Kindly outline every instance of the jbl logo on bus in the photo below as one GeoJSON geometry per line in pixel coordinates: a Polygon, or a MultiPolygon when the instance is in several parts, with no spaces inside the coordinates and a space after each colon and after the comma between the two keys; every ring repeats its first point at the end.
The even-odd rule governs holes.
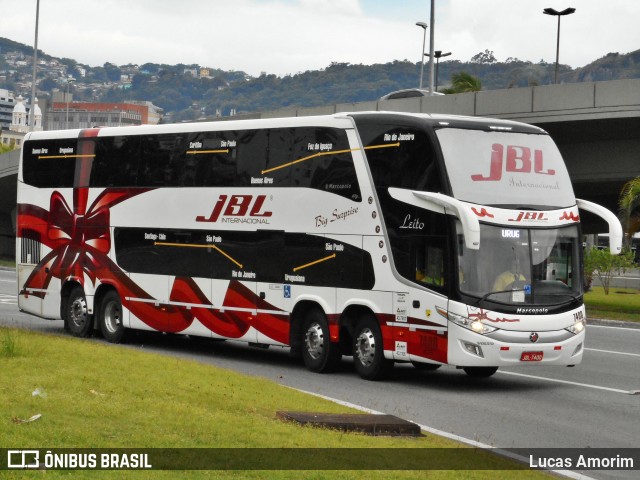
{"type": "Polygon", "coordinates": [[[538,149],[533,150],[533,159],[531,149],[527,147],[510,145],[506,147],[500,144],[492,144],[492,151],[489,175],[485,176],[478,174],[471,175],[472,181],[497,181],[501,180],[503,171],[507,172],[522,173],[531,173],[549,175],[555,175],[555,170],[551,169],[545,170],[543,163],[543,151],[538,149]]]}
{"type": "Polygon", "coordinates": [[[511,218],[507,221],[517,222],[528,221],[546,221],[550,220],[546,217],[545,212],[526,211],[521,211],[516,218],[511,218]]]}
{"type": "Polygon", "coordinates": [[[267,218],[272,216],[272,212],[263,210],[267,195],[220,195],[209,217],[201,216],[196,217],[196,222],[217,222],[221,217],[221,222],[234,223],[268,223],[267,218]]]}

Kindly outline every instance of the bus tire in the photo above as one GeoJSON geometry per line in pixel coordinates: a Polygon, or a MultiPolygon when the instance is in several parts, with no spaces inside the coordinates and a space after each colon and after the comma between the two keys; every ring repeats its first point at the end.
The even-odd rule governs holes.
{"type": "Polygon", "coordinates": [[[487,378],[491,376],[497,372],[498,367],[464,367],[463,369],[468,376],[475,378],[487,378]]]}
{"type": "Polygon", "coordinates": [[[126,329],[123,324],[123,318],[122,305],[119,296],[114,290],[109,290],[104,296],[99,307],[98,321],[100,330],[104,338],[111,343],[121,343],[124,339],[126,329]]]}
{"type": "Polygon", "coordinates": [[[353,358],[355,369],[362,378],[368,380],[375,380],[383,378],[389,371],[394,363],[384,357],[384,349],[381,331],[378,323],[374,316],[367,314],[360,318],[356,325],[356,329],[353,338],[353,358]]]}
{"type": "Polygon", "coordinates": [[[64,320],[69,332],[75,337],[86,338],[91,336],[93,332],[93,321],[92,317],[88,312],[86,297],[82,287],[76,286],[72,288],[67,300],[65,310],[65,316],[64,320]]]}
{"type": "Polygon", "coordinates": [[[335,370],[341,361],[342,355],[339,343],[335,343],[331,342],[328,322],[325,315],[319,309],[311,309],[305,316],[302,327],[302,343],[301,347],[303,360],[307,368],[313,372],[322,373],[327,373],[335,370]]]}

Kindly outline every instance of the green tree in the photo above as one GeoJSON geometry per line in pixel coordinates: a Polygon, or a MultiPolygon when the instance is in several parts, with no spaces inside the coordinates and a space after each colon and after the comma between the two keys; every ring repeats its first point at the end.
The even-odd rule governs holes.
{"type": "Polygon", "coordinates": [[[109,80],[113,82],[117,82],[120,80],[121,72],[120,68],[116,65],[108,62],[106,62],[103,66],[104,69],[108,79],[109,80]]]}
{"type": "Polygon", "coordinates": [[[9,145],[0,144],[0,155],[4,154],[9,152],[15,148],[15,146],[9,145]]]}
{"type": "Polygon", "coordinates": [[[632,240],[634,234],[640,231],[640,177],[636,177],[625,184],[620,194],[619,201],[620,215],[625,233],[625,248],[630,249],[632,240]]]}
{"type": "Polygon", "coordinates": [[[458,72],[451,75],[452,86],[441,91],[446,94],[462,93],[480,91],[482,87],[480,79],[466,72],[458,72]]]}
{"type": "Polygon", "coordinates": [[[485,51],[477,54],[472,57],[470,61],[472,63],[489,64],[493,64],[498,62],[494,55],[494,52],[487,49],[485,51]]]}
{"type": "Polygon", "coordinates": [[[629,249],[618,255],[612,255],[608,249],[600,249],[594,246],[589,251],[585,252],[584,265],[585,283],[590,287],[590,281],[594,276],[598,278],[604,290],[605,295],[609,294],[611,281],[614,275],[618,275],[625,272],[625,270],[634,266],[634,261],[633,254],[629,249]]]}

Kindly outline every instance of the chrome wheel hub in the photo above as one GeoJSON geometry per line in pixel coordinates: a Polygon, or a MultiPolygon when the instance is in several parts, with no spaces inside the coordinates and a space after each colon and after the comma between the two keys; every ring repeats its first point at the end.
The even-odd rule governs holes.
{"type": "Polygon", "coordinates": [[[104,324],[107,330],[111,333],[115,333],[120,327],[122,323],[121,316],[121,311],[117,303],[117,302],[112,301],[105,307],[104,314],[104,324]]]}
{"type": "Polygon", "coordinates": [[[373,333],[369,328],[364,328],[360,333],[356,340],[356,349],[355,354],[363,366],[368,367],[372,365],[374,361],[376,345],[373,333]]]}
{"type": "Polygon", "coordinates": [[[308,329],[305,334],[305,346],[306,350],[311,358],[315,360],[319,358],[323,355],[324,349],[324,335],[321,326],[317,323],[313,323],[308,329]]]}

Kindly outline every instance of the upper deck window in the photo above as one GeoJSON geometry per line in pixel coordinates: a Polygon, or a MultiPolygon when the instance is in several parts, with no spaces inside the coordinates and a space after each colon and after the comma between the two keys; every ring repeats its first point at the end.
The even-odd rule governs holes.
{"type": "Polygon", "coordinates": [[[26,142],[23,148],[23,179],[27,184],[42,188],[68,188],[73,187],[75,174],[76,163],[79,157],[77,152],[78,138],[70,139],[46,140],[33,140],[26,142]]]}

